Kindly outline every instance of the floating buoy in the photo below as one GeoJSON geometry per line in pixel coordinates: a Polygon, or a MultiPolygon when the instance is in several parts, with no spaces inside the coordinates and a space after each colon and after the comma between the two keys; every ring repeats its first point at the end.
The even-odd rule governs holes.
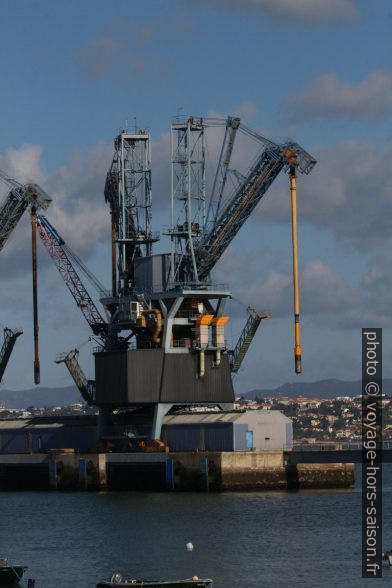
{"type": "Polygon", "coordinates": [[[190,542],[189,541],[186,545],[187,550],[189,551],[193,551],[194,547],[192,543],[190,542]]]}

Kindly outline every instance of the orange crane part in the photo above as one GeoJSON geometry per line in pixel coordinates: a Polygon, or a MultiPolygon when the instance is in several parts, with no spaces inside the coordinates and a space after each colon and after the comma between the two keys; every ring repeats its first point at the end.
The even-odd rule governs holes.
{"type": "Polygon", "coordinates": [[[213,319],[213,315],[211,314],[204,314],[197,318],[196,324],[202,326],[207,326],[211,323],[213,319]]]}
{"type": "Polygon", "coordinates": [[[290,179],[291,201],[292,227],[292,241],[293,263],[293,275],[294,297],[295,345],[294,356],[295,354],[295,372],[299,375],[302,371],[302,356],[300,336],[300,317],[299,294],[298,263],[298,251],[297,218],[297,202],[296,179],[296,169],[294,165],[290,165],[290,179]]]}

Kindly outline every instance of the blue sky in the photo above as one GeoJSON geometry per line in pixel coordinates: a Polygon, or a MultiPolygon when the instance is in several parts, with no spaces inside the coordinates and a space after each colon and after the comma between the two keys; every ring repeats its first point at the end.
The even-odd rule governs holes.
{"type": "MultiPolygon", "coordinates": [[[[239,114],[246,124],[279,142],[291,136],[319,160],[312,174],[299,180],[301,303],[304,369],[303,382],[325,378],[360,379],[361,326],[384,327],[384,372],[392,375],[387,359],[391,351],[391,212],[392,185],[389,172],[392,150],[392,93],[391,40],[392,8],[386,0],[371,3],[359,0],[269,0],[99,1],[17,0],[3,2],[0,29],[0,62],[3,80],[0,98],[0,167],[19,178],[37,180],[55,199],[48,214],[71,247],[109,284],[109,217],[103,201],[103,182],[111,159],[113,138],[126,121],[150,128],[153,141],[153,197],[156,203],[154,228],[159,230],[165,216],[169,159],[167,133],[174,114],[239,114]]],[[[270,308],[274,317],[262,326],[236,383],[237,391],[274,386],[294,380],[289,207],[287,177],[281,177],[272,187],[265,201],[239,234],[217,268],[216,277],[231,283],[234,298],[261,309],[270,308]]],[[[4,378],[5,388],[26,388],[32,383],[31,283],[27,214],[3,251],[0,261],[2,324],[23,327],[25,334],[18,342],[4,378]]],[[[54,355],[88,340],[89,332],[42,247],[40,251],[40,292],[42,384],[51,386],[71,383],[65,369],[53,364],[54,355]]],[[[242,307],[233,301],[231,330],[234,342],[245,318],[242,307]]],[[[84,366],[92,378],[93,372],[87,343],[81,352],[84,366]]]]}

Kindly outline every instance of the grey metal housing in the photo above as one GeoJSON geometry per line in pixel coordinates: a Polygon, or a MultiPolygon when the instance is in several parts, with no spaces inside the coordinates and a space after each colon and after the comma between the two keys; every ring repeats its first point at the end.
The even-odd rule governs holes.
{"type": "Polygon", "coordinates": [[[214,367],[213,353],[206,352],[205,371],[205,378],[198,377],[198,355],[194,353],[178,354],[165,354],[163,349],[139,349],[113,352],[95,353],[96,387],[96,402],[100,404],[115,405],[119,403],[123,405],[158,403],[173,403],[177,404],[194,403],[234,403],[234,391],[231,377],[229,361],[227,354],[222,355],[220,366],[214,367]]]}

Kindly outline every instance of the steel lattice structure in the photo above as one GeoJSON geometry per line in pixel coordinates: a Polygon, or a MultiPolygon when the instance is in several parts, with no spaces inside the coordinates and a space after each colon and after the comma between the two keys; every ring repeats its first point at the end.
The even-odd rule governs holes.
{"type": "Polygon", "coordinates": [[[213,224],[212,229],[203,236],[194,247],[199,280],[206,279],[215,265],[240,229],[267,191],[282,170],[288,167],[291,161],[295,162],[299,170],[303,173],[309,173],[315,163],[314,159],[295,143],[289,143],[282,145],[266,146],[238,189],[234,193],[226,206],[213,224]]]}
{"type": "MultiPolygon", "coordinates": [[[[115,289],[113,280],[113,290],[117,290],[123,294],[128,294],[133,280],[133,262],[135,258],[152,255],[152,244],[158,240],[159,236],[152,233],[151,224],[152,211],[151,190],[151,167],[150,136],[147,132],[140,130],[133,133],[123,130],[116,138],[114,142],[115,151],[110,169],[107,174],[105,186],[105,199],[109,203],[112,217],[112,235],[113,247],[118,244],[118,259],[117,263],[118,281],[115,289]]],[[[116,262],[114,248],[112,273],[116,274],[116,262]]]]}
{"type": "Polygon", "coordinates": [[[107,335],[108,329],[108,325],[102,317],[79,277],[70,260],[64,248],[65,243],[54,228],[43,215],[37,215],[37,228],[43,243],[74,299],[92,330],[95,335],[102,336],[107,335]]]}
{"type": "Polygon", "coordinates": [[[0,180],[11,188],[0,208],[0,251],[2,250],[7,240],[28,207],[29,205],[33,205],[38,209],[45,209],[49,206],[51,199],[38,184],[28,183],[23,185],[14,179],[7,176],[4,172],[0,171],[0,180]]]}
{"type": "Polygon", "coordinates": [[[8,362],[17,338],[24,332],[18,329],[16,330],[12,330],[8,328],[4,328],[4,338],[2,346],[0,350],[0,381],[1,381],[8,362]]]}
{"type": "Polygon", "coordinates": [[[83,398],[88,404],[92,404],[94,399],[94,382],[87,379],[78,361],[79,353],[79,349],[74,349],[67,353],[59,354],[56,359],[56,363],[64,363],[73,379],[83,398]]]}

